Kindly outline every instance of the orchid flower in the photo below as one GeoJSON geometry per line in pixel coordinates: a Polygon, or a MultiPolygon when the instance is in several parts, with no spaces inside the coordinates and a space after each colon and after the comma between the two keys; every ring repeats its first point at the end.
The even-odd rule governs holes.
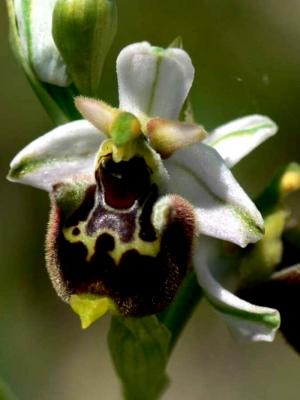
{"type": "Polygon", "coordinates": [[[209,252],[215,239],[205,239],[205,236],[229,241],[243,247],[260,239],[264,231],[263,220],[256,207],[235,179],[229,168],[266,139],[276,133],[277,127],[267,116],[254,115],[241,118],[218,128],[208,136],[200,125],[178,121],[178,117],[192,85],[195,71],[190,58],[184,50],[175,48],[162,49],[143,42],[127,46],[120,53],[117,60],[117,73],[119,93],[119,108],[114,108],[100,100],[77,96],[75,103],[84,119],[62,125],[37,139],[23,149],[13,160],[8,178],[13,181],[30,185],[49,192],[52,204],[47,239],[47,267],[55,289],[61,298],[68,302],[82,318],[84,328],[108,310],[113,309],[127,316],[140,316],[159,313],[172,301],[189,267],[193,263],[201,286],[209,301],[239,335],[252,340],[271,340],[280,323],[279,313],[274,309],[255,306],[238,298],[221,286],[212,276],[210,264],[215,254],[209,252]]]}

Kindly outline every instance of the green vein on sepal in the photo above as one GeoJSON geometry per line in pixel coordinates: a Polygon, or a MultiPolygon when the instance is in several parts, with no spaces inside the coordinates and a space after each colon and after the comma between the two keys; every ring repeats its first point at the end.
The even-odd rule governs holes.
{"type": "MultiPolygon", "coordinates": [[[[265,230],[264,226],[260,226],[255,223],[254,222],[253,218],[246,212],[237,207],[231,206],[233,205],[228,205],[236,215],[238,215],[243,221],[249,230],[256,235],[260,236],[264,235],[265,231],[265,230]]],[[[226,204],[228,203],[224,202],[222,203],[226,204]]]]}
{"type": "Polygon", "coordinates": [[[225,305],[214,298],[207,292],[205,290],[205,296],[211,305],[217,310],[224,314],[226,314],[245,320],[253,321],[254,322],[258,322],[270,327],[272,329],[278,329],[280,325],[280,315],[275,309],[273,312],[265,313],[259,312],[255,313],[248,311],[240,309],[227,305],[225,305]]]}
{"type": "Polygon", "coordinates": [[[230,132],[218,138],[211,142],[210,141],[210,146],[215,146],[220,143],[228,139],[234,138],[235,137],[250,136],[256,134],[260,129],[271,128],[275,125],[268,123],[264,123],[257,126],[250,128],[245,129],[238,131],[230,132]]]}
{"type": "Polygon", "coordinates": [[[59,158],[39,159],[35,159],[31,157],[25,157],[17,166],[13,168],[9,171],[8,178],[15,179],[20,179],[25,176],[36,171],[41,168],[46,168],[52,165],[64,162],[69,162],[79,160],[75,157],[68,157],[57,159],[59,158]]]}
{"type": "Polygon", "coordinates": [[[152,51],[157,56],[155,73],[154,76],[153,82],[149,99],[146,109],[146,113],[150,115],[151,115],[151,111],[152,109],[155,96],[156,88],[158,83],[160,71],[160,68],[162,61],[163,54],[164,50],[158,47],[154,47],[152,51]]]}

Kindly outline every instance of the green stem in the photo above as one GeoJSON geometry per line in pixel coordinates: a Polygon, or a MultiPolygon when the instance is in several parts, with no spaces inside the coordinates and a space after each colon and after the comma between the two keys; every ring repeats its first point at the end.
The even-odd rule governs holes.
{"type": "Polygon", "coordinates": [[[164,311],[158,316],[159,320],[169,329],[172,335],[170,342],[169,353],[170,355],[181,333],[185,327],[193,312],[198,304],[202,298],[203,292],[201,288],[198,283],[195,273],[192,270],[188,275],[183,282],[179,291],[171,305],[164,311]]]}

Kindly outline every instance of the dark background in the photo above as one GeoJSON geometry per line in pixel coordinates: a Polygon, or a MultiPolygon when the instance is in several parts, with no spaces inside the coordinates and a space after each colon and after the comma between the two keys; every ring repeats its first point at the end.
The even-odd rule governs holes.
{"type": "MultiPolygon", "coordinates": [[[[8,47],[5,2],[0,0],[0,100],[1,141],[0,164],[1,173],[0,286],[0,372],[21,400],[113,400],[120,399],[118,383],[113,373],[106,345],[108,317],[98,322],[87,331],[82,331],[76,316],[56,296],[46,275],[44,257],[44,239],[48,215],[48,199],[45,193],[31,188],[6,182],[5,178],[10,160],[25,144],[52,128],[51,122],[35,97],[8,47]]],[[[209,129],[240,116],[253,113],[267,114],[281,126],[279,134],[264,144],[234,169],[234,173],[250,194],[255,196],[269,180],[276,168],[292,160],[299,161],[300,129],[300,2],[296,0],[213,0],[160,1],[119,0],[119,31],[107,60],[103,76],[103,99],[117,105],[115,59],[120,49],[131,42],[147,40],[156,45],[166,46],[179,34],[197,69],[192,94],[193,103],[198,121],[209,129]]],[[[298,399],[300,387],[300,358],[284,342],[280,334],[273,344],[238,344],[231,337],[221,319],[204,303],[198,309],[179,342],[169,366],[169,373],[173,382],[164,400],[179,399],[265,400],[298,399]]]]}

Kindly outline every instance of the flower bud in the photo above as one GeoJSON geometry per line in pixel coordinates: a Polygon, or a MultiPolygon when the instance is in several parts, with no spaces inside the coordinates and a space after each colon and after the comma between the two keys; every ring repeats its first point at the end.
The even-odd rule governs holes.
{"type": "Polygon", "coordinates": [[[63,87],[70,85],[70,80],[67,73],[66,66],[54,42],[52,35],[52,15],[56,0],[30,0],[26,1],[18,0],[14,0],[14,5],[15,15],[18,26],[18,32],[24,56],[36,75],[40,81],[63,87]]]}
{"type": "Polygon", "coordinates": [[[117,10],[115,0],[57,0],[54,10],[53,17],[53,36],[56,44],[61,53],[70,73],[71,77],[81,94],[95,97],[99,97],[99,87],[104,60],[114,38],[117,26],[117,10]]]}

